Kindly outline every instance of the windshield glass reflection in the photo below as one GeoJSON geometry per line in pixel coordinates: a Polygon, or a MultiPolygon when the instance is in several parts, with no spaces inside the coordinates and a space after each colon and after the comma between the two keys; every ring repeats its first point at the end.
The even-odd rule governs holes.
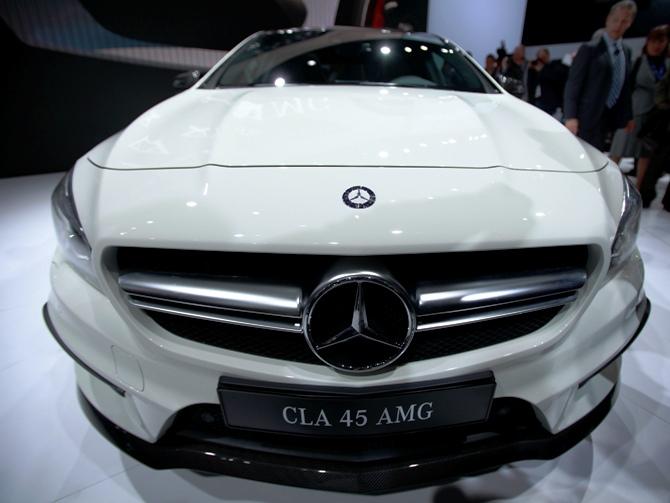
{"type": "Polygon", "coordinates": [[[391,85],[407,87],[431,88],[483,93],[498,92],[495,88],[461,52],[456,46],[432,36],[396,33],[374,30],[337,30],[284,30],[261,33],[253,37],[217,70],[204,87],[282,86],[299,84],[318,85],[391,85]]]}

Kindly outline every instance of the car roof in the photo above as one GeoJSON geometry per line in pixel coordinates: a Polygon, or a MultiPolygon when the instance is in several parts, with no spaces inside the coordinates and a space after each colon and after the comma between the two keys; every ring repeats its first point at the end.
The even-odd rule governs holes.
{"type": "Polygon", "coordinates": [[[319,32],[337,34],[341,34],[347,38],[354,37],[358,40],[393,39],[399,39],[419,41],[430,43],[443,44],[445,40],[438,35],[426,32],[405,32],[397,29],[383,28],[377,28],[335,25],[328,27],[300,27],[272,30],[266,30],[259,33],[270,35],[296,35],[302,33],[310,33],[319,32]]]}

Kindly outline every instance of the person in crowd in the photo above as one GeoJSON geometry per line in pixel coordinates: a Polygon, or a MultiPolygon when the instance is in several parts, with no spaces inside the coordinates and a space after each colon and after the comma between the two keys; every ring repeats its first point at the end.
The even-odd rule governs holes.
{"type": "Polygon", "coordinates": [[[630,132],[634,126],[632,108],[630,73],[631,67],[631,49],[622,44],[622,37],[634,20],[638,8],[633,0],[621,0],[612,6],[606,19],[603,35],[598,40],[587,42],[580,47],[571,65],[564,93],[564,111],[565,125],[570,131],[599,149],[605,150],[607,134],[621,127],[630,132]]]}
{"type": "Polygon", "coordinates": [[[496,57],[490,53],[486,55],[485,62],[485,69],[491,76],[496,77],[498,73],[498,63],[496,57]]]}
{"type": "Polygon", "coordinates": [[[542,48],[537,51],[535,60],[531,61],[528,67],[527,78],[528,99],[529,103],[536,105],[542,93],[542,90],[540,84],[540,80],[541,74],[546,64],[550,63],[550,51],[546,48],[542,48]]]}
{"type": "Polygon", "coordinates": [[[549,49],[545,47],[538,50],[536,55],[536,59],[530,63],[536,70],[539,71],[546,65],[551,61],[551,57],[549,49]]]}
{"type": "Polygon", "coordinates": [[[543,48],[537,51],[537,58],[530,64],[527,77],[529,102],[551,115],[557,114],[558,109],[562,109],[563,103],[563,94],[569,71],[569,67],[560,60],[551,60],[549,49],[543,48]]]}
{"type": "Polygon", "coordinates": [[[655,92],[656,84],[666,75],[668,64],[667,60],[668,52],[668,25],[654,27],[649,33],[641,54],[634,64],[631,74],[631,79],[633,86],[632,102],[635,126],[633,132],[628,133],[623,129],[616,130],[610,150],[610,158],[617,163],[624,157],[633,157],[637,159],[637,186],[641,189],[641,183],[650,161],[651,152],[638,137],[655,105],[655,92]]]}
{"type": "Polygon", "coordinates": [[[508,56],[505,41],[501,40],[500,46],[496,49],[497,59],[498,74],[500,75],[502,71],[505,67],[508,56]]]}
{"type": "Polygon", "coordinates": [[[526,87],[526,80],[528,64],[525,57],[525,47],[522,45],[518,45],[514,50],[511,57],[506,58],[504,67],[502,73],[505,77],[513,79],[520,82],[519,91],[516,93],[517,97],[527,100],[526,87]]]}
{"type": "MultiPolygon", "coordinates": [[[[640,132],[640,137],[644,149],[651,153],[650,160],[646,172],[641,180],[640,191],[644,207],[648,207],[656,196],[656,182],[670,166],[670,72],[666,72],[664,76],[657,84],[655,91],[655,104],[640,132]]],[[[662,200],[664,210],[670,211],[670,183],[662,200]]]]}

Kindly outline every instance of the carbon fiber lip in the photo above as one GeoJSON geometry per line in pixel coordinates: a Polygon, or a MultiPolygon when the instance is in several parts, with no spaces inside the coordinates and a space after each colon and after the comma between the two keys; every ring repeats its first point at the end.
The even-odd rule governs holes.
{"type": "MultiPolygon", "coordinates": [[[[259,451],[207,441],[206,435],[201,438],[167,434],[154,445],[130,434],[107,419],[90,404],[80,391],[79,398],[83,410],[99,432],[126,453],[144,464],[156,469],[169,469],[184,468],[273,483],[323,490],[354,493],[381,494],[449,482],[464,476],[492,471],[505,464],[524,459],[552,459],[567,451],[592,432],[606,416],[614,404],[616,386],[600,404],[581,420],[556,435],[552,435],[540,428],[530,428],[515,434],[482,439],[459,445],[445,445],[435,441],[418,457],[409,457],[399,452],[391,459],[359,462],[309,458],[305,456],[259,451]]],[[[513,423],[515,418],[506,418],[513,423]]]]}

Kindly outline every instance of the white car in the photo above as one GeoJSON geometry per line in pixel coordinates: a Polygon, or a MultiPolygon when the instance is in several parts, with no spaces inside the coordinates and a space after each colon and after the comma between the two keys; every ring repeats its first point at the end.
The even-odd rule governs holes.
{"type": "Polygon", "coordinates": [[[51,266],[52,291],[43,314],[54,336],[75,361],[82,405],[101,431],[128,454],[155,468],[183,468],[334,491],[385,492],[435,483],[496,468],[513,460],[554,458],[588,435],[610,410],[617,393],[622,354],[644,326],[650,307],[643,290],[643,265],[635,244],[641,207],[639,196],[615,164],[541,111],[509,95],[457,46],[433,35],[353,28],[264,31],[243,41],[193,87],[154,107],[80,159],[53,193],[53,212],[60,245],[51,266]]]}

